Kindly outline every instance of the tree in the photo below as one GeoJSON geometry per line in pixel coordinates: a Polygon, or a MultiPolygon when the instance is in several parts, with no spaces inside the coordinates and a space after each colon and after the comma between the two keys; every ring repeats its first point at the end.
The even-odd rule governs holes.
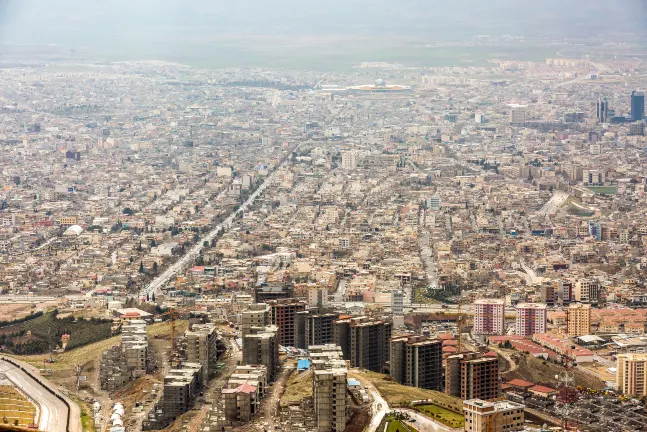
{"type": "Polygon", "coordinates": [[[153,292],[151,296],[152,303],[153,302],[155,302],[155,293],[153,292]]]}
{"type": "Polygon", "coordinates": [[[156,275],[158,271],[158,266],[157,262],[154,262],[153,265],[153,270],[155,273],[156,275]]]}
{"type": "Polygon", "coordinates": [[[134,260],[132,256],[129,258],[129,262],[132,264],[134,260]]]}
{"type": "Polygon", "coordinates": [[[134,214],[134,211],[130,208],[127,207],[123,209],[122,212],[124,215],[128,215],[129,216],[134,214]]]}
{"type": "Polygon", "coordinates": [[[139,270],[140,273],[144,273],[144,270],[143,261],[140,261],[140,265],[139,270]]]}
{"type": "Polygon", "coordinates": [[[143,251],[142,250],[142,244],[141,240],[140,240],[137,250],[139,252],[143,251]]]}

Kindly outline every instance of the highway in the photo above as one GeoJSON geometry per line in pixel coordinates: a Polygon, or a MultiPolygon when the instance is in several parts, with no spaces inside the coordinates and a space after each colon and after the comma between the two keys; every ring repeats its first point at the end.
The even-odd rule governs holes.
{"type": "Polygon", "coordinates": [[[299,148],[300,144],[291,150],[285,158],[277,165],[275,169],[265,180],[236,211],[232,212],[224,221],[203,237],[181,258],[156,278],[146,287],[140,292],[139,296],[140,300],[144,300],[152,294],[159,295],[161,288],[165,286],[171,279],[192,263],[198,256],[203,247],[205,241],[210,243],[220,232],[225,227],[230,227],[234,219],[238,213],[245,211],[266,188],[272,181],[276,172],[281,165],[286,160],[299,148]]]}
{"type": "MultiPolygon", "coordinates": [[[[0,360],[0,372],[4,374],[15,386],[36,403],[38,410],[38,415],[37,422],[39,430],[51,432],[65,432],[67,419],[68,409],[66,405],[36,381],[20,369],[3,360],[0,360]]],[[[74,431],[81,432],[80,429],[73,429],[74,431]]]]}
{"type": "Polygon", "coordinates": [[[556,191],[548,201],[544,205],[539,211],[538,214],[542,215],[547,216],[553,215],[559,208],[570,196],[568,193],[561,191],[556,191]]]}

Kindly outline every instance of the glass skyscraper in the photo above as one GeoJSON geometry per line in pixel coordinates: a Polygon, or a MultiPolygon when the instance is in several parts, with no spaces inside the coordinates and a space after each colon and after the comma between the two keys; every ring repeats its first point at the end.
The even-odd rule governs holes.
{"type": "Polygon", "coordinates": [[[631,98],[631,113],[633,121],[639,121],[643,119],[645,115],[645,97],[644,92],[633,91],[631,98]]]}

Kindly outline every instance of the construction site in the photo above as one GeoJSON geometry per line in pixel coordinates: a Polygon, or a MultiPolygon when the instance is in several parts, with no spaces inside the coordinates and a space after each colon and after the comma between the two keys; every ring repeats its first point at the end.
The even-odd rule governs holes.
{"type": "Polygon", "coordinates": [[[142,424],[142,430],[158,430],[167,426],[192,408],[197,399],[202,396],[204,391],[210,380],[221,370],[223,365],[219,364],[218,360],[226,350],[215,324],[209,323],[206,316],[193,314],[189,317],[189,328],[180,338],[175,333],[175,321],[177,317],[175,311],[171,310],[169,314],[170,336],[170,352],[169,369],[163,379],[163,385],[158,399],[147,414],[142,424]]]}

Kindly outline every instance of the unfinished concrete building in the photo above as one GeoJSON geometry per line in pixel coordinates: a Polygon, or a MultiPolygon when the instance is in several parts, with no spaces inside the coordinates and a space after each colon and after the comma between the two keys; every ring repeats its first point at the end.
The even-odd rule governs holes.
{"type": "Polygon", "coordinates": [[[271,323],[271,315],[270,306],[266,303],[257,303],[248,305],[248,309],[242,312],[241,313],[241,336],[243,337],[249,333],[250,328],[255,327],[265,327],[271,323]]]}
{"type": "Polygon", "coordinates": [[[364,368],[376,372],[382,373],[388,360],[390,355],[389,346],[389,342],[391,338],[391,323],[386,321],[365,317],[356,317],[336,321],[334,324],[335,339],[334,343],[340,346],[344,355],[344,359],[350,360],[351,367],[364,368]]]}
{"type": "Polygon", "coordinates": [[[333,345],[313,346],[315,355],[312,359],[313,375],[313,398],[316,426],[317,432],[341,432],[345,429],[348,416],[348,390],[346,362],[341,358],[342,352],[340,347],[333,345]]]}
{"type": "Polygon", "coordinates": [[[227,423],[233,425],[247,422],[251,420],[253,415],[259,411],[260,407],[260,401],[265,395],[267,388],[267,369],[265,366],[258,365],[254,366],[239,366],[230,377],[225,387],[222,391],[224,407],[223,406],[224,418],[227,423]]]}
{"type": "Polygon", "coordinates": [[[497,357],[485,357],[482,353],[474,352],[458,354],[447,357],[445,369],[445,392],[452,396],[459,397],[464,400],[469,399],[474,399],[493,400],[499,397],[501,393],[501,384],[499,378],[499,365],[497,357]]]}
{"type": "Polygon", "coordinates": [[[184,363],[181,369],[171,369],[164,379],[163,395],[159,403],[154,406],[145,419],[142,426],[142,430],[158,430],[167,426],[179,416],[190,409],[203,387],[202,375],[203,377],[202,366],[198,363],[184,363]]]}
{"type": "Polygon", "coordinates": [[[132,320],[122,325],[122,341],[120,345],[111,348],[103,352],[100,363],[99,378],[101,389],[109,391],[114,391],[133,379],[139,378],[147,373],[148,365],[148,344],[146,328],[146,322],[142,320],[132,320]]]}
{"type": "Polygon", "coordinates": [[[243,338],[243,345],[242,364],[247,365],[263,365],[267,368],[269,381],[273,380],[278,367],[279,352],[278,333],[278,328],[272,325],[260,328],[255,327],[250,329],[250,333],[243,338]]]}
{"type": "Polygon", "coordinates": [[[284,285],[275,286],[273,285],[266,285],[258,286],[254,288],[254,301],[257,303],[261,303],[272,300],[288,298],[292,298],[294,295],[294,287],[288,283],[284,285]]]}
{"type": "Polygon", "coordinates": [[[203,377],[203,381],[206,382],[215,374],[218,356],[217,349],[218,333],[214,324],[194,324],[191,329],[185,333],[186,343],[186,358],[188,362],[199,363],[202,365],[203,377]]]}
{"type": "Polygon", "coordinates": [[[390,339],[390,375],[397,382],[404,385],[439,391],[442,390],[443,384],[442,351],[442,341],[426,336],[404,336],[390,339]]]}
{"type": "Polygon", "coordinates": [[[203,385],[202,376],[202,366],[198,363],[184,363],[182,369],[171,369],[164,379],[164,394],[161,403],[164,415],[171,421],[190,409],[196,397],[201,390],[203,385]]]}
{"type": "Polygon", "coordinates": [[[280,345],[294,347],[297,341],[296,338],[297,334],[296,327],[296,315],[298,312],[305,311],[308,303],[290,298],[288,299],[280,299],[268,301],[271,311],[271,323],[278,327],[278,342],[280,345]]]}
{"type": "Polygon", "coordinates": [[[311,345],[319,345],[334,343],[334,322],[339,319],[339,314],[335,313],[320,313],[316,310],[309,310],[296,313],[296,348],[306,349],[311,345]]]}

